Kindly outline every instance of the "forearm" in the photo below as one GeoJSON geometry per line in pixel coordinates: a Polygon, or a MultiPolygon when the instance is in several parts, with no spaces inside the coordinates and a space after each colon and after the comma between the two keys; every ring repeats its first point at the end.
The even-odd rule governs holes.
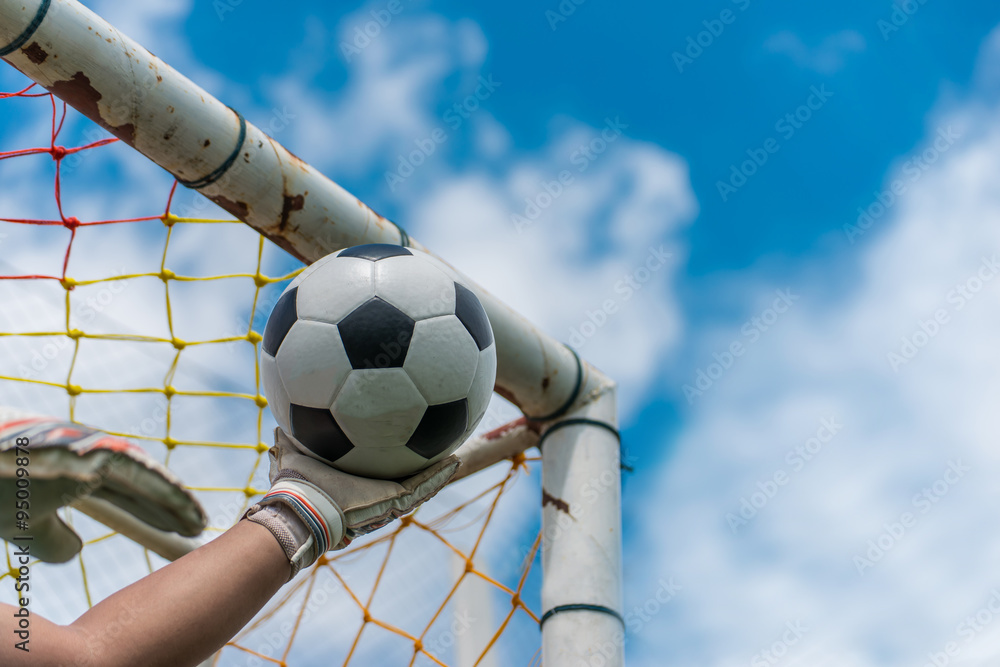
{"type": "Polygon", "coordinates": [[[109,597],[94,607],[69,626],[57,626],[38,619],[28,655],[16,655],[8,645],[0,649],[3,664],[56,665],[72,660],[75,665],[99,667],[134,665],[174,667],[196,665],[228,642],[264,605],[287,580],[290,571],[287,557],[270,532],[259,525],[243,521],[217,539],[109,597]],[[6,662],[8,656],[23,662],[6,662]]]}
{"type": "Polygon", "coordinates": [[[195,665],[225,644],[255,615],[289,577],[288,560],[272,535],[263,527],[244,521],[215,540],[110,597],[87,612],[71,626],[85,637],[86,648],[82,654],[96,653],[95,665],[133,665],[166,666],[195,665]]]}

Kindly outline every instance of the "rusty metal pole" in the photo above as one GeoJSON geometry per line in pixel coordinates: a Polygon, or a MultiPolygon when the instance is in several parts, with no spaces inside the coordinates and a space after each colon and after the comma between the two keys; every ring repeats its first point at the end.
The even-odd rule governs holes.
{"type": "Polygon", "coordinates": [[[548,667],[622,667],[624,663],[625,624],[623,614],[621,512],[621,453],[617,428],[616,387],[600,375],[589,378],[583,403],[571,413],[550,425],[541,437],[543,488],[542,542],[543,585],[542,590],[542,664],[548,667]]]}
{"type": "MultiPolygon", "coordinates": [[[[0,57],[175,176],[183,184],[201,193],[307,264],[344,247],[377,242],[408,245],[427,250],[398,227],[293,154],[248,121],[75,0],[0,0],[0,57]]],[[[545,417],[569,406],[578,380],[578,367],[573,353],[463,275],[476,292],[488,313],[496,338],[498,362],[497,391],[517,405],[529,417],[545,417]]]]}
{"type": "MultiPolygon", "coordinates": [[[[401,229],[294,155],[241,116],[74,0],[0,0],[0,57],[168,171],[185,186],[198,191],[307,264],[343,247],[374,242],[401,244],[427,250],[401,229]]],[[[519,407],[537,430],[549,426],[543,448],[544,528],[558,526],[562,506],[585,500],[581,480],[617,474],[617,443],[606,428],[615,428],[614,386],[595,369],[463,275],[482,301],[494,329],[498,358],[497,391],[519,407]],[[565,425],[566,418],[605,422],[607,427],[565,425]]],[[[619,642],[621,568],[620,497],[617,490],[603,493],[601,504],[573,517],[572,525],[542,547],[545,571],[543,649],[547,666],[594,664],[599,652],[619,642]]],[[[531,435],[523,430],[497,441],[531,442],[531,435]]],[[[602,665],[621,665],[620,646],[602,665]]]]}

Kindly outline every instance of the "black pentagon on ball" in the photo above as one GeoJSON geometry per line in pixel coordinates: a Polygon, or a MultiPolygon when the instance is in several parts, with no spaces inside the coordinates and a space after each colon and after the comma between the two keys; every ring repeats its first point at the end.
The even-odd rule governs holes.
{"type": "Polygon", "coordinates": [[[407,248],[388,244],[365,244],[346,249],[337,257],[352,257],[376,261],[391,257],[413,255],[407,248]]]}
{"type": "Polygon", "coordinates": [[[355,447],[337,423],[329,410],[312,408],[291,404],[290,409],[290,420],[293,437],[315,454],[328,461],[335,462],[355,447]]]}
{"type": "Polygon", "coordinates": [[[277,355],[278,350],[297,318],[296,298],[297,294],[297,287],[282,294],[275,305],[266,324],[263,339],[263,349],[273,357],[277,355]]]}
{"type": "Polygon", "coordinates": [[[486,313],[479,300],[471,290],[456,282],[456,315],[472,336],[481,352],[494,342],[492,329],[486,313]]]}
{"type": "Polygon", "coordinates": [[[429,406],[425,412],[415,431],[406,444],[409,449],[428,459],[435,457],[453,445],[459,437],[463,435],[468,426],[469,410],[467,398],[452,402],[429,406]]]}
{"type": "Polygon", "coordinates": [[[339,322],[338,327],[345,350],[354,369],[395,368],[403,366],[413,334],[415,321],[404,313],[380,298],[373,297],[357,308],[339,322]]]}

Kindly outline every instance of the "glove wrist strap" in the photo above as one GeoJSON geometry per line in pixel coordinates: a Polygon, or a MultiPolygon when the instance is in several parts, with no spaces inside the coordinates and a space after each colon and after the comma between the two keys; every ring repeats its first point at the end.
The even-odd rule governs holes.
{"type": "Polygon", "coordinates": [[[288,555],[294,576],[299,570],[312,564],[324,553],[338,546],[344,538],[345,524],[342,512],[329,496],[316,486],[293,472],[284,472],[278,477],[270,490],[253,509],[274,507],[277,513],[267,513],[255,520],[259,512],[252,511],[247,514],[248,518],[269,528],[288,555]]]}
{"type": "Polygon", "coordinates": [[[268,529],[284,551],[291,568],[289,581],[295,577],[300,570],[313,564],[318,558],[315,539],[305,525],[291,509],[284,505],[275,503],[264,506],[257,504],[250,508],[246,515],[247,520],[258,524],[268,529]]]}

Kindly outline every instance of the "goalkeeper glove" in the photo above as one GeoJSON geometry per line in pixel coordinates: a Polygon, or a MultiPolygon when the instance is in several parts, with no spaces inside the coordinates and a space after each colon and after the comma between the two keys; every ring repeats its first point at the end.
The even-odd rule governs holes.
{"type": "Polygon", "coordinates": [[[206,525],[206,517],[200,504],[172,473],[131,442],[81,425],[0,407],[0,537],[10,540],[16,537],[31,537],[30,553],[44,562],[66,562],[81,551],[82,543],[79,537],[57,514],[58,509],[88,496],[106,500],[154,528],[191,537],[199,535],[206,525]]]}
{"type": "Polygon", "coordinates": [[[352,475],[338,470],[320,461],[300,453],[279,427],[275,432],[275,445],[269,450],[270,462],[269,478],[272,484],[270,491],[246,513],[245,518],[268,528],[285,551],[292,569],[289,580],[302,569],[314,563],[325,551],[344,549],[355,538],[375,530],[408,513],[433,496],[451,480],[461,464],[457,456],[452,455],[406,479],[398,481],[379,480],[352,475]]]}

